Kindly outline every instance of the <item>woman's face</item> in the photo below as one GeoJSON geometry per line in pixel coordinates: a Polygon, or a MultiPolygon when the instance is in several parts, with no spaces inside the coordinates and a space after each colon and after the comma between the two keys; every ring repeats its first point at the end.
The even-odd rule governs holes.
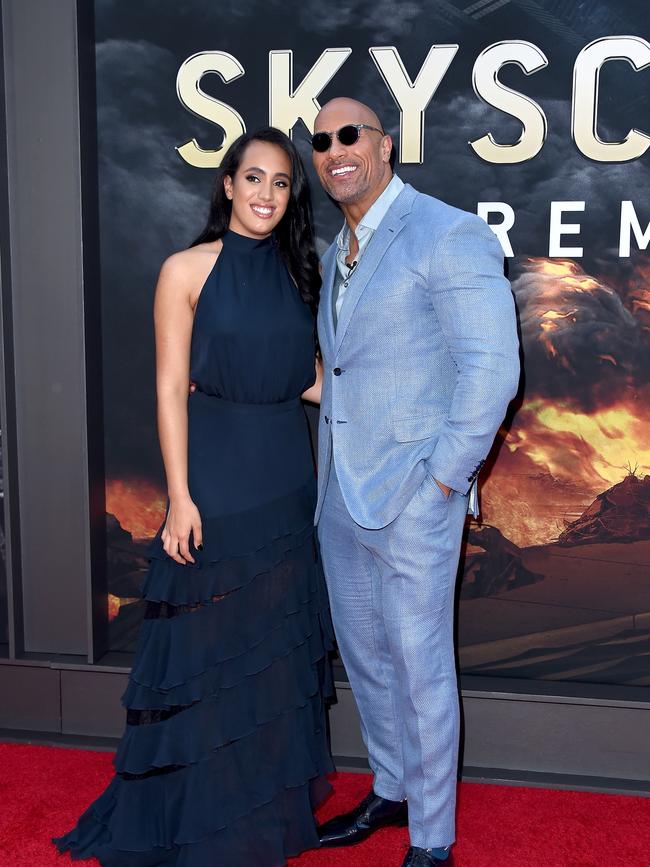
{"type": "Polygon", "coordinates": [[[224,186],[227,197],[232,201],[232,210],[229,228],[237,233],[253,238],[262,238],[270,234],[285,214],[290,198],[291,166],[289,157],[280,146],[265,142],[253,141],[245,148],[239,168],[233,177],[225,176],[224,186]]]}

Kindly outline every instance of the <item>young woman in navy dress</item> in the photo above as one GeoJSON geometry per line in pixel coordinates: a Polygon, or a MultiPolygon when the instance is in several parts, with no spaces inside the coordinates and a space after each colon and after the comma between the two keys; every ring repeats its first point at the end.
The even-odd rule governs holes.
{"type": "Polygon", "coordinates": [[[312,234],[308,185],[297,151],[285,134],[269,128],[239,138],[227,151],[216,179],[208,225],[193,245],[164,262],[156,290],[155,315],[159,435],[167,478],[169,505],[166,520],[151,548],[151,564],[143,590],[146,608],[133,667],[123,700],[128,722],[115,759],[115,775],[105,792],[82,815],[76,828],[55,842],[76,859],[96,857],[104,867],[281,867],[289,857],[319,844],[312,809],[328,789],[324,776],[331,770],[324,707],[330,683],[327,655],[333,641],[326,592],[314,533],[315,477],[308,427],[301,400],[320,400],[320,371],[316,359],[315,317],[320,281],[312,234]]]}

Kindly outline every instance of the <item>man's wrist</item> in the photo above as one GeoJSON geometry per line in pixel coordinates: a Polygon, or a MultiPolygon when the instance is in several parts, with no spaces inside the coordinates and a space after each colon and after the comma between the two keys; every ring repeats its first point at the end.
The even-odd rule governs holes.
{"type": "Polygon", "coordinates": [[[440,488],[446,497],[448,498],[450,494],[452,489],[448,486],[434,477],[434,480],[436,483],[440,488]]]}

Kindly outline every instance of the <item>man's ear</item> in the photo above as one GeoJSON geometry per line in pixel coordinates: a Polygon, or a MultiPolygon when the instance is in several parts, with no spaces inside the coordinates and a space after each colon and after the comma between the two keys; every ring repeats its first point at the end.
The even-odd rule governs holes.
{"type": "Polygon", "coordinates": [[[386,134],[382,141],[382,156],[383,162],[387,163],[390,162],[391,155],[393,147],[392,139],[390,135],[386,134]]]}

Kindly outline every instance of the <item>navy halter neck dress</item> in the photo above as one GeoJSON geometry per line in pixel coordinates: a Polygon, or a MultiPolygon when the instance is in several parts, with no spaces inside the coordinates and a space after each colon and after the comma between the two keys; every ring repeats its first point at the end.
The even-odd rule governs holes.
{"type": "Polygon", "coordinates": [[[197,565],[179,565],[165,554],[159,534],[151,545],[151,565],[142,591],[147,604],[131,675],[123,699],[128,721],[115,758],[115,775],[104,793],[84,812],[75,829],[55,842],[75,859],[97,857],[103,867],[282,867],[288,857],[319,844],[311,809],[329,790],[324,776],[332,769],[327,742],[324,704],[331,687],[327,654],[332,645],[332,629],[314,529],[315,477],[308,427],[299,395],[314,382],[315,319],[292,281],[272,237],[257,241],[229,231],[196,305],[191,348],[191,378],[198,388],[188,399],[188,461],[190,493],[202,517],[203,550],[191,549],[197,565]]]}

